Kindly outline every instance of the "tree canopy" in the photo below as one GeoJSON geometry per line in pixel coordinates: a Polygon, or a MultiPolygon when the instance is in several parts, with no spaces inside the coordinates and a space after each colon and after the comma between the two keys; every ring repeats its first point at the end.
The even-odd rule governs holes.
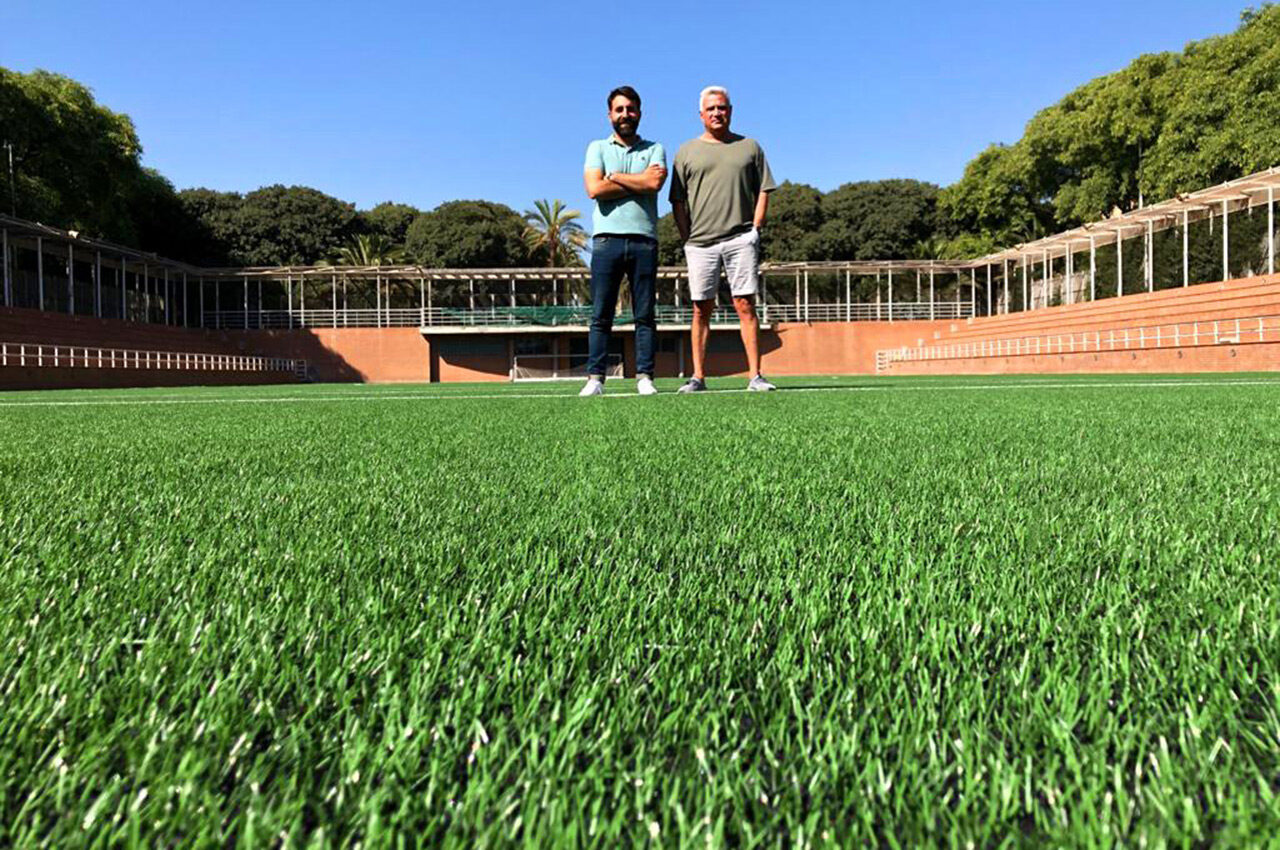
{"type": "MultiPolygon", "coordinates": [[[[62,75],[41,71],[24,74],[0,68],[0,140],[12,143],[15,163],[15,211],[18,216],[65,228],[97,234],[115,240],[137,245],[139,237],[133,201],[155,187],[141,185],[149,179],[140,165],[142,147],[131,119],[96,103],[89,88],[62,75]]],[[[0,210],[10,211],[10,191],[6,177],[0,210]]]]}
{"type": "Polygon", "coordinates": [[[1115,207],[1124,211],[1280,164],[1280,7],[1269,5],[1246,12],[1236,32],[1189,44],[1183,52],[1140,56],[1121,71],[1092,80],[1034,116],[1020,140],[1010,146],[992,146],[969,163],[961,180],[944,190],[938,204],[951,235],[1008,245],[1108,216],[1115,207]]]}
{"type": "Polygon", "coordinates": [[[406,238],[408,228],[421,211],[410,205],[388,201],[376,205],[370,209],[358,213],[358,218],[364,232],[380,235],[392,243],[403,244],[406,238]]]}
{"type": "Polygon", "coordinates": [[[523,236],[526,221],[516,212],[503,204],[479,200],[445,202],[433,210],[418,216],[407,229],[405,249],[414,261],[427,266],[455,268],[494,268],[526,265],[530,260],[523,236]]]}

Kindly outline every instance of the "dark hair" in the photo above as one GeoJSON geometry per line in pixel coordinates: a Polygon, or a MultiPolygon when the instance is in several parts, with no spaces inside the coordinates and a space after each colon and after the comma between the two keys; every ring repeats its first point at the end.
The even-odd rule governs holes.
{"type": "Polygon", "coordinates": [[[637,108],[641,106],[641,99],[635,89],[628,85],[624,85],[615,88],[609,93],[607,101],[607,107],[611,109],[613,100],[618,96],[623,96],[634,102],[637,108]]]}

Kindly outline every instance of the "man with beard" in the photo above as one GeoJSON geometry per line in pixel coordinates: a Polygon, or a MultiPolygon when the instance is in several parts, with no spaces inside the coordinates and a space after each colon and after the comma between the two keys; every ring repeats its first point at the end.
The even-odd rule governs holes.
{"type": "Polygon", "coordinates": [[[588,380],[580,396],[603,395],[609,342],[621,282],[624,274],[630,281],[635,327],[637,390],[642,395],[657,394],[653,381],[655,337],[655,290],[658,264],[657,245],[657,196],[667,175],[665,153],[661,144],[640,138],[637,132],[641,116],[641,98],[631,86],[620,86],[609,93],[607,104],[610,123],[614,131],[609,137],[591,142],[586,153],[584,180],[587,195],[595,201],[591,258],[591,292],[593,312],[589,335],[588,380]]]}
{"type": "Polygon", "coordinates": [[[760,232],[767,214],[769,194],[777,188],[760,145],[753,139],[730,132],[732,109],[727,89],[711,85],[700,92],[699,105],[704,134],[683,144],[675,157],[670,195],[675,223],[684,243],[694,315],[692,330],[693,376],[678,392],[700,392],[706,390],[704,366],[710,323],[722,267],[728,279],[750,373],[749,391],[771,391],[776,388],[762,376],[758,339],[759,324],[753,300],[759,289],[760,232]]]}

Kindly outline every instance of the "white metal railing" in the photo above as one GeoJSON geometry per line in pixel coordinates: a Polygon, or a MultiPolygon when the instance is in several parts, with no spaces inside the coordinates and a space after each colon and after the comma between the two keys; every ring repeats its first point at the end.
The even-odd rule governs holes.
{"type": "Polygon", "coordinates": [[[259,356],[123,349],[14,342],[0,342],[0,367],[75,368],[258,372],[287,372],[303,377],[306,373],[306,360],[259,356]]]}
{"type": "Polygon", "coordinates": [[[885,371],[892,363],[1050,354],[1081,353],[1268,342],[1280,342],[1280,315],[1259,316],[1084,331],[1061,334],[1048,334],[1000,339],[970,341],[961,343],[880,350],[876,356],[876,371],[885,371]]]}
{"type": "MultiPolygon", "coordinates": [[[[466,327],[588,325],[591,319],[591,306],[494,306],[476,309],[435,307],[417,308],[282,310],[237,310],[205,311],[203,327],[228,329],[353,328],[388,327],[466,327]]],[[[970,318],[974,315],[974,301],[904,302],[890,303],[758,304],[757,311],[762,320],[768,322],[843,322],[866,321],[951,320],[970,318]]],[[[659,324],[690,324],[692,317],[692,306],[660,305],[656,309],[656,317],[659,324]]],[[[714,311],[712,323],[735,324],[738,318],[732,307],[723,305],[714,311]]],[[[632,322],[630,311],[618,314],[619,324],[632,322]]]]}

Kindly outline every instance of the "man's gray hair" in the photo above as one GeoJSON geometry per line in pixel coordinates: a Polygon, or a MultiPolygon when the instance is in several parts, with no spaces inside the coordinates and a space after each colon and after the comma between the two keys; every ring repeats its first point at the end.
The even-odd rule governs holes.
{"type": "Polygon", "coordinates": [[[727,104],[731,105],[731,101],[729,93],[727,89],[721,86],[712,85],[705,88],[701,91],[699,98],[699,111],[701,111],[706,97],[715,94],[722,95],[725,99],[727,104]]]}

